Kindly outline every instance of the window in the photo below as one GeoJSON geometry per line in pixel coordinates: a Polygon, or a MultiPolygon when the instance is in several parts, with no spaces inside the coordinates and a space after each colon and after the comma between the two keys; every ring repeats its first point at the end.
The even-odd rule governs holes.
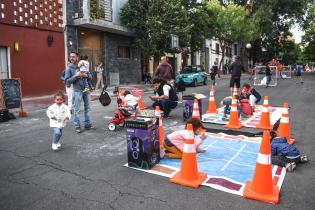
{"type": "Polygon", "coordinates": [[[130,47],[123,46],[119,46],[118,49],[118,53],[117,57],[120,58],[130,59],[131,55],[131,51],[130,47]]]}
{"type": "Polygon", "coordinates": [[[7,51],[8,53],[8,48],[4,47],[0,47],[0,79],[8,79],[10,77],[9,72],[9,65],[8,61],[9,61],[8,55],[7,51]]]}
{"type": "Polygon", "coordinates": [[[217,42],[216,47],[216,54],[219,54],[219,44],[217,42]]]}
{"type": "Polygon", "coordinates": [[[236,56],[238,54],[237,49],[238,45],[236,44],[234,44],[234,55],[236,56]]]}

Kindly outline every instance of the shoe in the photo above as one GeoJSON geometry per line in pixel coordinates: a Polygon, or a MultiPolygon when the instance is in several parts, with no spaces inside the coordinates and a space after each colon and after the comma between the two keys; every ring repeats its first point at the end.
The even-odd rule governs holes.
{"type": "Polygon", "coordinates": [[[95,127],[91,124],[90,124],[86,126],[85,127],[86,130],[95,129],[95,127]]]}
{"type": "Polygon", "coordinates": [[[52,149],[53,151],[57,151],[58,149],[57,144],[52,144],[52,149]]]}
{"type": "Polygon", "coordinates": [[[74,112],[73,109],[70,110],[71,116],[74,112]]]}
{"type": "Polygon", "coordinates": [[[289,172],[293,172],[295,170],[296,166],[295,162],[289,162],[291,163],[287,163],[285,166],[286,170],[289,172]]]}
{"type": "Polygon", "coordinates": [[[85,93],[90,91],[90,89],[88,88],[86,88],[81,92],[85,93]]]}
{"type": "Polygon", "coordinates": [[[81,133],[81,129],[79,128],[77,128],[75,129],[76,133],[81,133]]]}
{"type": "Polygon", "coordinates": [[[223,116],[222,119],[222,121],[228,121],[228,118],[225,116],[223,116]]]}
{"type": "Polygon", "coordinates": [[[307,156],[305,155],[301,155],[300,160],[301,163],[305,163],[309,161],[307,156]]]}
{"type": "Polygon", "coordinates": [[[61,143],[59,141],[56,145],[58,149],[61,147],[61,143]]]}

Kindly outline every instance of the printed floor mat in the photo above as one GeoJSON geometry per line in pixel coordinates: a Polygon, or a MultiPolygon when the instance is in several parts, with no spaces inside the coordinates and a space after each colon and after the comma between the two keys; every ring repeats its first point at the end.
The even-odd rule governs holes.
{"type": "MultiPolygon", "coordinates": [[[[223,133],[207,133],[207,137],[204,141],[201,147],[207,151],[204,153],[198,153],[197,156],[198,167],[199,171],[207,173],[207,178],[201,185],[206,186],[216,189],[242,196],[246,181],[252,180],[261,141],[261,137],[248,137],[240,135],[236,136],[223,133]]],[[[148,173],[159,175],[170,178],[180,169],[181,164],[181,160],[177,159],[170,159],[165,157],[155,166],[149,170],[134,168],[148,173]]],[[[287,171],[282,167],[273,165],[272,173],[273,181],[280,189],[287,171]]],[[[128,164],[123,165],[128,167],[128,164]]]]}
{"type": "MultiPolygon", "coordinates": [[[[245,127],[248,127],[255,128],[258,123],[259,125],[263,106],[259,105],[256,105],[254,114],[251,117],[247,118],[243,117],[240,121],[245,127]]],[[[224,108],[225,107],[217,108],[218,112],[217,114],[203,114],[202,117],[202,122],[207,123],[221,124],[223,125],[228,124],[229,120],[222,120],[224,108]]],[[[279,107],[269,107],[270,119],[270,123],[273,125],[281,116],[284,109],[285,108],[279,107]]]]}

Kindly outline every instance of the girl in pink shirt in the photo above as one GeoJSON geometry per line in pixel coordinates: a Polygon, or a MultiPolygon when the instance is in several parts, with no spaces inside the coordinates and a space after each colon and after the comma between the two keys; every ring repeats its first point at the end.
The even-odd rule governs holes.
{"type": "MultiPolygon", "coordinates": [[[[180,159],[182,156],[185,140],[185,136],[186,130],[181,130],[179,131],[175,131],[167,136],[164,141],[164,143],[165,155],[170,158],[176,158],[180,159]]],[[[200,120],[195,118],[191,118],[187,121],[186,125],[186,127],[188,123],[193,125],[193,129],[195,136],[194,140],[195,140],[196,151],[199,152],[206,152],[200,148],[200,146],[202,142],[206,137],[204,128],[200,120]]]]}

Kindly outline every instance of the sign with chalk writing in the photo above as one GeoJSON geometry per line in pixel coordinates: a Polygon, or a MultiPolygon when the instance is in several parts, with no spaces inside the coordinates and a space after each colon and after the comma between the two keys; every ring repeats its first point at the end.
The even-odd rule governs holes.
{"type": "Polygon", "coordinates": [[[8,109],[16,108],[20,108],[21,102],[21,87],[20,80],[18,79],[1,79],[0,82],[1,87],[0,87],[2,90],[2,97],[3,106],[8,109]]]}

